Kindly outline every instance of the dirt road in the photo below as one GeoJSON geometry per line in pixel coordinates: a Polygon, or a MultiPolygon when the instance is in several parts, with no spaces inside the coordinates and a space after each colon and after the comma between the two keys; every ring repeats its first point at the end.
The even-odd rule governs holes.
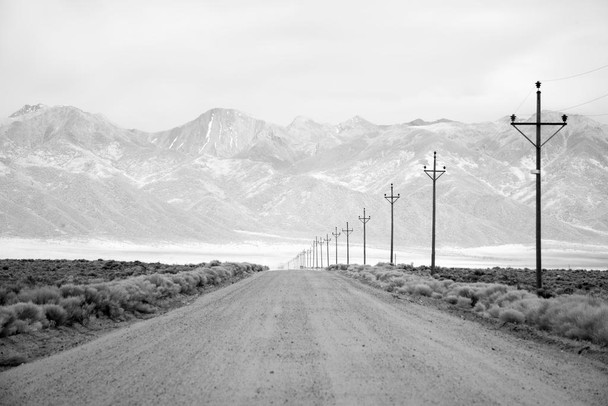
{"type": "Polygon", "coordinates": [[[333,273],[322,271],[278,271],[262,273],[204,296],[190,305],[104,336],[85,345],[0,374],[0,404],[28,404],[82,405],[87,404],[172,404],[329,404],[352,405],[356,404],[547,405],[608,404],[608,371],[603,364],[518,338],[408,301],[394,299],[385,292],[375,292],[333,273]]]}

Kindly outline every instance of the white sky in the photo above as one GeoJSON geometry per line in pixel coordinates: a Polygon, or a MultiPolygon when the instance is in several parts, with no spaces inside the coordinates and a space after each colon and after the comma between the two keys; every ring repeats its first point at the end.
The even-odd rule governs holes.
{"type": "MultiPolygon", "coordinates": [[[[237,0],[170,1],[130,0],[0,0],[0,117],[6,117],[25,104],[70,105],[105,116],[123,127],[154,131],[181,125],[213,107],[235,108],[260,119],[287,126],[299,114],[321,122],[336,124],[358,114],[378,125],[405,122],[418,118],[430,120],[444,117],[467,122],[494,120],[515,112],[537,80],[561,78],[608,65],[608,0],[501,0],[408,0],[341,1],[237,0]]],[[[559,110],[608,94],[608,67],[573,79],[543,82],[543,108],[559,110]]],[[[608,96],[592,103],[564,112],[594,115],[594,119],[608,124],[608,96]]],[[[521,117],[536,110],[533,93],[517,112],[521,117]]]]}

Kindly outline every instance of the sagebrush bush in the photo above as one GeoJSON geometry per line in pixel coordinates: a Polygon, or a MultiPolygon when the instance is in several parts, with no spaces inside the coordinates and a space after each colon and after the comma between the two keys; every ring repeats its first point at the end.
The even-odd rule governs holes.
{"type": "Polygon", "coordinates": [[[88,315],[83,306],[84,300],[84,296],[76,297],[72,296],[72,297],[63,298],[60,302],[60,306],[65,310],[66,314],[66,323],[70,325],[76,323],[83,323],[85,319],[88,315]]]}
{"type": "Polygon", "coordinates": [[[55,326],[60,326],[66,323],[68,318],[67,311],[62,307],[58,305],[54,304],[48,304],[43,306],[43,309],[46,319],[50,322],[55,326]]]}
{"type": "Polygon", "coordinates": [[[45,286],[43,287],[23,290],[17,295],[17,299],[21,302],[31,302],[39,305],[46,304],[57,304],[61,298],[60,292],[58,288],[54,286],[45,286]]]}
{"type": "Polygon", "coordinates": [[[29,321],[30,323],[39,322],[45,319],[44,314],[41,307],[33,303],[30,302],[26,303],[18,303],[11,306],[17,319],[25,321],[29,321]]]}
{"type": "Polygon", "coordinates": [[[78,296],[83,296],[85,293],[85,287],[72,284],[65,284],[60,287],[60,292],[63,297],[78,296]]]}
{"type": "Polygon", "coordinates": [[[11,335],[11,329],[14,323],[17,319],[15,314],[12,308],[6,307],[0,307],[0,337],[5,337],[11,335]]]}
{"type": "Polygon", "coordinates": [[[503,309],[503,310],[499,312],[499,319],[504,322],[517,323],[522,323],[525,321],[525,317],[522,313],[517,310],[510,308],[506,309],[503,309]]]}
{"type": "Polygon", "coordinates": [[[420,283],[418,283],[412,287],[412,293],[417,295],[426,296],[431,296],[432,292],[432,290],[428,285],[420,283]]]}
{"type": "Polygon", "coordinates": [[[458,302],[458,297],[453,295],[452,295],[445,297],[445,301],[451,304],[457,304],[458,302]]]}

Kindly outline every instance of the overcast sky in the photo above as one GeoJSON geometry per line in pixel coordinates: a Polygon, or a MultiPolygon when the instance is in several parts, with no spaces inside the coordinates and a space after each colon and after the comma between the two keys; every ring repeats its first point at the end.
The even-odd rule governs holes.
{"type": "MultiPolygon", "coordinates": [[[[154,131],[176,127],[215,107],[235,108],[260,119],[287,126],[298,115],[334,125],[357,114],[379,125],[404,122],[419,118],[431,120],[443,117],[466,122],[493,121],[516,111],[520,117],[535,111],[534,95],[530,93],[536,80],[543,80],[543,108],[559,110],[608,94],[608,68],[566,80],[549,81],[582,73],[608,65],[608,0],[512,0],[504,1],[399,0],[395,1],[269,0],[136,1],[0,0],[0,117],[6,117],[25,104],[70,105],[105,116],[123,127],[154,131]]],[[[565,112],[592,115],[594,119],[608,124],[608,96],[565,112]]]]}

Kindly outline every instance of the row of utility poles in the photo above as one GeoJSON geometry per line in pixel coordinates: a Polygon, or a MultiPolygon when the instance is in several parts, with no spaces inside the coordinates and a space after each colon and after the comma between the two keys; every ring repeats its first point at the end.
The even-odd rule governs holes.
{"type": "MultiPolygon", "coordinates": [[[[320,256],[318,252],[318,246],[327,243],[327,266],[330,266],[329,249],[330,236],[327,233],[325,239],[316,236],[310,248],[304,250],[298,253],[293,259],[288,262],[288,268],[318,268],[323,266],[322,251],[320,256]]],[[[433,158],[433,169],[428,169],[425,165],[422,170],[430,177],[433,182],[432,225],[431,269],[432,274],[435,270],[435,237],[436,197],[436,180],[446,172],[445,167],[438,170],[436,164],[437,154],[435,150],[433,158]]],[[[390,250],[390,264],[394,264],[395,260],[394,247],[394,205],[400,197],[400,194],[395,195],[393,183],[390,183],[390,195],[384,194],[384,198],[391,204],[390,250]]],[[[346,222],[346,229],[341,229],[342,233],[338,232],[337,225],[333,234],[335,245],[335,264],[338,264],[338,238],[343,232],[346,236],[346,264],[350,265],[350,245],[349,236],[354,230],[348,227],[350,223],[346,222]]],[[[366,216],[366,209],[363,207],[363,216],[357,216],[363,225],[363,264],[365,265],[367,260],[366,249],[366,225],[372,216],[366,216]]]]}
{"type": "MultiPolygon", "coordinates": [[[[542,289],[542,263],[541,240],[541,153],[542,147],[567,125],[567,115],[562,115],[562,122],[541,122],[541,81],[535,83],[537,89],[536,112],[535,122],[516,122],[516,114],[511,115],[511,125],[534,146],[536,154],[536,168],[530,172],[536,176],[536,285],[539,295],[542,289]],[[541,135],[542,126],[558,127],[556,131],[543,142],[541,135]],[[535,126],[536,136],[534,141],[518,128],[520,126],[535,126]]],[[[432,232],[431,255],[431,273],[435,272],[435,242],[436,192],[436,181],[446,172],[445,168],[437,170],[436,161],[437,155],[434,151],[433,162],[433,169],[427,169],[425,165],[423,171],[429,176],[433,183],[432,232]]],[[[384,194],[384,198],[391,204],[390,264],[394,264],[394,213],[393,206],[400,197],[400,194],[394,195],[393,184],[390,184],[390,195],[384,194]]],[[[314,263],[309,260],[310,250],[304,250],[288,263],[304,267],[312,267],[314,263]]],[[[366,262],[366,239],[365,225],[371,218],[366,216],[364,207],[363,216],[358,218],[363,224],[363,245],[364,265],[366,262]]],[[[342,231],[347,233],[347,265],[349,262],[348,236],[353,229],[349,231],[347,222],[347,229],[342,231]]],[[[337,233],[331,233],[335,236],[336,244],[336,265],[337,261],[337,237],[341,234],[337,233]]],[[[329,253],[327,263],[329,266],[329,253]]]]}

